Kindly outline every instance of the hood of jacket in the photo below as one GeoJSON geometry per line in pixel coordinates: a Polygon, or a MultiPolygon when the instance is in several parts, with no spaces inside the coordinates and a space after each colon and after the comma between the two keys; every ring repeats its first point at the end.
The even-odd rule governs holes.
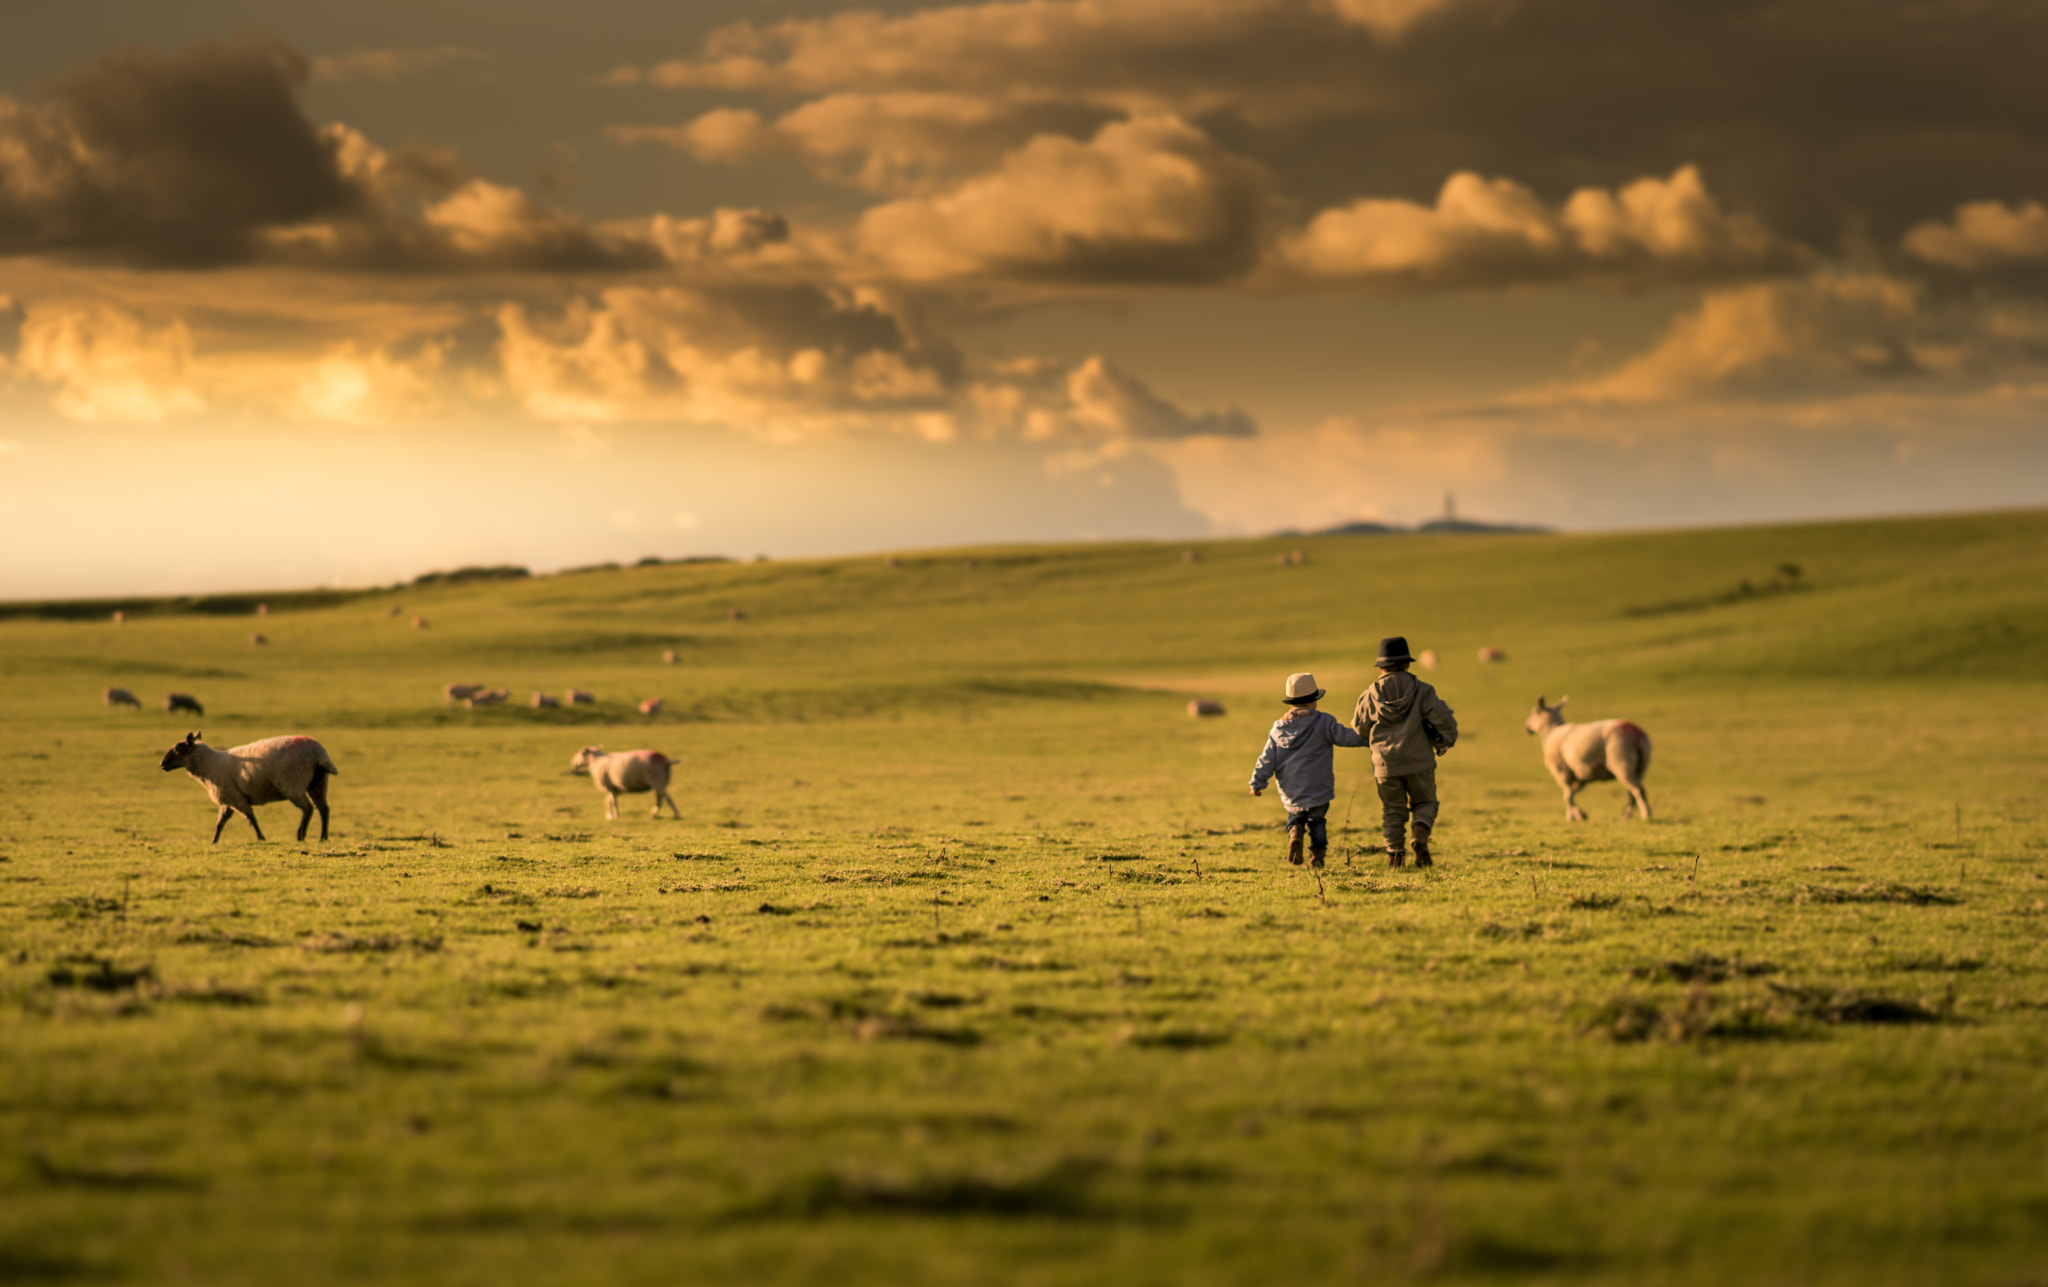
{"type": "Polygon", "coordinates": [[[1318,724],[1318,716],[1325,713],[1313,709],[1297,708],[1296,710],[1276,721],[1271,730],[1272,741],[1283,748],[1292,748],[1318,724]]]}
{"type": "Polygon", "coordinates": [[[1398,723],[1405,720],[1423,690],[1422,682],[1407,672],[1391,672],[1374,683],[1385,722],[1398,723]]]}

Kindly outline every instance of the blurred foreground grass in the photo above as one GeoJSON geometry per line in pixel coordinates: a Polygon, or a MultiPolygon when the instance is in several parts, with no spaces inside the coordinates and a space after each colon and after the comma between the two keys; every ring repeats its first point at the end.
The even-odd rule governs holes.
{"type": "Polygon", "coordinates": [[[1186,1283],[1373,1281],[2048,1283],[2048,823],[2048,514],[1608,537],[1364,538],[1147,546],[1011,549],[811,563],[671,566],[377,595],[256,618],[133,612],[127,622],[0,619],[0,1281],[1186,1283]],[[1442,654],[1435,681],[1468,732],[1442,767],[1441,866],[1422,875],[1378,866],[1368,761],[1339,755],[1341,855],[1322,883],[1282,862],[1277,805],[1242,788],[1288,671],[1314,669],[1344,715],[1386,633],[1442,654]],[[329,842],[291,844],[291,807],[268,809],[262,846],[239,820],[209,849],[212,809],[195,782],[156,771],[163,748],[195,726],[217,747],[294,730],[321,737],[340,766],[329,842]],[[1654,737],[1654,825],[1624,824],[1613,785],[1585,793],[1594,821],[1572,827],[1520,723],[1535,695],[1570,692],[1575,718],[1632,717],[1654,737]],[[586,741],[675,755],[684,821],[602,820],[602,796],[566,766],[586,741]],[[599,693],[596,708],[450,710],[438,695],[448,680],[599,693]],[[173,687],[207,702],[201,722],[154,710],[173,687]],[[103,710],[107,683],[136,689],[144,712],[103,710]],[[1227,718],[1188,720],[1189,696],[1224,700],[1227,718]]]}

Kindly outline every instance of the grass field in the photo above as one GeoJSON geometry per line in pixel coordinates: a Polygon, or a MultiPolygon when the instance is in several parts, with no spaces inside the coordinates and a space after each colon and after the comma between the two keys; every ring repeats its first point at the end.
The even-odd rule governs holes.
{"type": "Polygon", "coordinates": [[[821,562],[674,565],[288,602],[256,617],[133,605],[125,625],[17,604],[0,631],[0,1282],[1172,1283],[1403,1282],[2048,1284],[2048,513],[1645,535],[1335,538],[1161,546],[1001,549],[821,562]],[[1289,671],[1315,670],[1344,716],[1389,633],[1445,658],[1432,675],[1466,732],[1438,772],[1445,805],[1433,872],[1385,869],[1364,753],[1339,753],[1338,852],[1324,882],[1281,861],[1280,806],[1243,788],[1289,671]],[[265,844],[237,818],[216,848],[201,786],[156,762],[190,728],[217,747],[298,730],[321,738],[339,766],[330,839],[294,844],[291,805],[264,810],[265,844]],[[1624,822],[1613,784],[1583,793],[1592,821],[1571,825],[1521,722],[1540,691],[1581,719],[1628,716],[1652,734],[1654,824],[1624,822]],[[674,755],[683,820],[649,820],[642,795],[616,824],[568,760],[586,742],[674,755]],[[595,708],[450,710],[442,684],[596,690],[595,708]],[[203,721],[157,710],[173,687],[207,703],[203,721]],[[137,690],[142,712],[103,709],[106,684],[137,690]],[[1225,701],[1226,718],[1189,720],[1190,696],[1225,701]]]}

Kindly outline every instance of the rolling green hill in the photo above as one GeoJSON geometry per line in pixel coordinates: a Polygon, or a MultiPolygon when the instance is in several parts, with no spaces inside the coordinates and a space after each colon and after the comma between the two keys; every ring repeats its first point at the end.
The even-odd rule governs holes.
{"type": "Polygon", "coordinates": [[[816,561],[672,564],[399,589],[0,607],[0,1281],[1219,1283],[1394,1281],[2031,1283],[2048,1259],[2048,822],[2048,512],[1623,535],[1404,535],[964,550],[816,561]],[[1346,715],[1383,634],[1439,653],[1435,682],[1466,731],[1442,766],[1438,869],[1387,870],[1363,753],[1338,753],[1340,855],[1322,881],[1280,860],[1279,806],[1243,790],[1288,672],[1313,669],[1346,715]],[[264,845],[237,819],[216,848],[203,789],[156,762],[190,728],[217,747],[293,731],[319,737],[339,766],[330,839],[293,844],[290,805],[264,810],[264,845]],[[1522,722],[1538,692],[1650,730],[1655,823],[1624,823],[1613,785],[1583,793],[1593,821],[1570,826],[1522,722]],[[589,742],[674,756],[683,820],[649,820],[643,795],[613,824],[569,757],[589,742]],[[472,710],[442,700],[453,680],[511,689],[508,705],[472,710]],[[592,689],[595,705],[535,710],[529,692],[592,689]],[[169,690],[199,697],[203,721],[159,709],[169,690]],[[100,704],[116,683],[143,698],[140,712],[100,704]],[[1223,701],[1224,718],[1189,719],[1191,697],[1223,701]]]}

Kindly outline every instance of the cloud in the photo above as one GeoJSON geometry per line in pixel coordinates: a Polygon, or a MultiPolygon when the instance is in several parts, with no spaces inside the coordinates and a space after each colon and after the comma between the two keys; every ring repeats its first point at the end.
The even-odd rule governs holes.
{"type": "Polygon", "coordinates": [[[1088,142],[1041,135],[1005,158],[1001,168],[939,195],[887,203],[864,212],[856,234],[860,250],[901,278],[916,281],[983,278],[1086,282],[1209,281],[1239,273],[1255,259],[1264,183],[1257,168],[1217,147],[1199,129],[1171,117],[1155,117],[1108,123],[1088,142]]]}
{"type": "Polygon", "coordinates": [[[939,441],[972,440],[1094,445],[1256,432],[1252,419],[1237,409],[1189,411],[1097,356],[1072,366],[1044,359],[1024,359],[972,371],[898,304],[870,293],[799,288],[651,289],[621,287],[543,318],[510,304],[499,312],[501,361],[507,385],[529,415],[579,426],[639,422],[726,426],[775,440],[871,431],[939,441]]]}
{"type": "Polygon", "coordinates": [[[314,362],[286,404],[291,412],[304,419],[362,426],[418,419],[441,408],[442,403],[434,381],[445,355],[442,347],[429,345],[408,362],[380,349],[366,350],[351,342],[336,346],[314,362]]]}
{"type": "Polygon", "coordinates": [[[319,82],[342,83],[361,81],[390,81],[428,71],[448,64],[478,60],[487,56],[481,51],[457,45],[442,45],[431,47],[358,49],[342,55],[315,57],[310,64],[312,78],[319,82]]]}
{"type": "Polygon", "coordinates": [[[181,320],[153,327],[131,312],[103,302],[31,308],[24,323],[15,363],[19,370],[55,388],[53,403],[61,414],[78,421],[155,424],[204,410],[207,404],[199,392],[191,333],[181,320]]]}
{"type": "Polygon", "coordinates": [[[625,143],[660,143],[707,162],[736,163],[780,155],[798,158],[824,179],[866,190],[895,195],[927,192],[986,169],[990,161],[1044,133],[1088,133],[1105,123],[1104,111],[1053,104],[1032,104],[967,93],[907,92],[834,93],[800,105],[771,123],[750,109],[718,108],[680,126],[610,128],[611,136],[625,143]]]}
{"type": "Polygon", "coordinates": [[[364,196],[338,166],[336,140],[307,120],[296,98],[309,72],[304,59],[276,40],[252,39],[229,45],[201,44],[168,58],[143,49],[114,52],[54,80],[26,104],[0,97],[0,255],[79,251],[148,264],[205,264],[244,258],[258,230],[356,213],[364,196]]]}
{"type": "Polygon", "coordinates": [[[1364,199],[1319,214],[1281,246],[1276,258],[1281,272],[1309,279],[1453,286],[1494,286],[1541,280],[1594,279],[1635,284],[1784,272],[1798,264],[1800,253],[1749,216],[1724,212],[1708,192],[1696,166],[1680,166],[1668,179],[1645,177],[1616,190],[1581,188],[1557,208],[1548,207],[1524,184],[1460,171],[1445,182],[1432,207],[1402,200],[1364,199]]]}
{"type": "Polygon", "coordinates": [[[2048,207],[2037,201],[2011,206],[2002,202],[1988,201],[1959,205],[1950,222],[1930,221],[1915,226],[1903,242],[1908,253],[1924,261],[1944,267],[1974,271],[2011,264],[2048,260],[2048,207]]]}
{"type": "Polygon", "coordinates": [[[299,103],[310,72],[307,60],[275,39],[251,38],[232,44],[200,44],[169,56],[142,49],[113,52],[52,81],[26,103],[0,97],[0,256],[64,255],[160,269],[268,262],[395,272],[584,272],[653,268],[668,262],[659,248],[622,230],[609,230],[539,205],[518,190],[467,175],[453,153],[415,146],[386,151],[344,125],[315,125],[299,103]]]}

